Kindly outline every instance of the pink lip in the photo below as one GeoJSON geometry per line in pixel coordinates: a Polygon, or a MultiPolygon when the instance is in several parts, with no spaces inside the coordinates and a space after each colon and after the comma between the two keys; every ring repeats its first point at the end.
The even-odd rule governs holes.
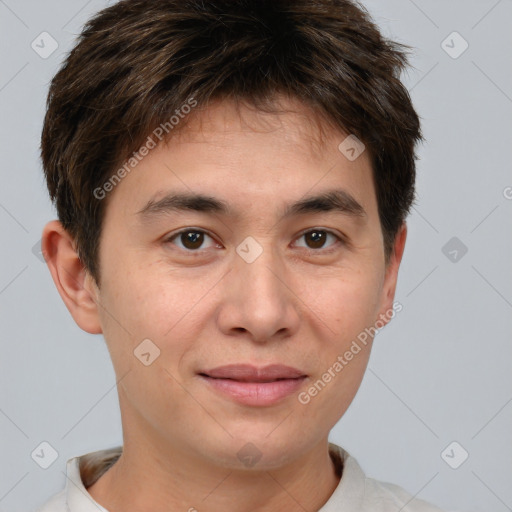
{"type": "Polygon", "coordinates": [[[272,365],[260,368],[249,365],[228,365],[198,373],[212,388],[243,404],[258,406],[271,405],[294,393],[303,383],[307,377],[305,373],[295,368],[283,365],[272,365]]]}

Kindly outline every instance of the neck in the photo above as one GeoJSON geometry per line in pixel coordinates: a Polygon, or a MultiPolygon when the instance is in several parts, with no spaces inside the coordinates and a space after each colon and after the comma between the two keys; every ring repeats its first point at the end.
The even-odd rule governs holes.
{"type": "Polygon", "coordinates": [[[270,470],[243,470],[220,467],[194,453],[190,453],[175,445],[162,451],[162,443],[139,442],[149,437],[140,436],[135,444],[128,435],[124,435],[123,453],[114,465],[87,490],[95,501],[111,512],[133,512],[143,510],[151,510],[155,512],[194,511],[198,512],[228,510],[235,512],[255,511],[276,512],[284,510],[302,512],[306,510],[319,510],[328,500],[340,482],[329,454],[327,437],[284,467],[270,470]]]}

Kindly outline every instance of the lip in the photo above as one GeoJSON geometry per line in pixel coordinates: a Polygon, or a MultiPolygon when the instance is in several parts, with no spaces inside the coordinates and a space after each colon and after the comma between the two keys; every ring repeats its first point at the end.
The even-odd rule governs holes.
{"type": "Polygon", "coordinates": [[[256,406],[265,406],[272,405],[282,400],[299,389],[308,376],[303,372],[293,367],[276,364],[259,368],[248,364],[228,365],[204,371],[198,372],[199,377],[208,384],[211,389],[242,404],[256,406]]]}

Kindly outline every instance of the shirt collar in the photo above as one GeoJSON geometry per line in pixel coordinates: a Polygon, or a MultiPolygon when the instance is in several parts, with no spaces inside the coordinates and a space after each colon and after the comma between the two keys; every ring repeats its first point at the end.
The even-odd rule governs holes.
{"type": "Polygon", "coordinates": [[[366,477],[358,463],[349,453],[339,446],[333,443],[329,442],[329,452],[342,463],[342,476],[338,485],[326,503],[320,508],[318,512],[338,512],[341,510],[348,512],[354,512],[363,510],[363,502],[365,491],[365,483],[366,477]]]}
{"type": "Polygon", "coordinates": [[[69,512],[107,512],[109,511],[95,501],[85,488],[80,473],[80,457],[74,457],[67,461],[66,499],[69,512]]]}

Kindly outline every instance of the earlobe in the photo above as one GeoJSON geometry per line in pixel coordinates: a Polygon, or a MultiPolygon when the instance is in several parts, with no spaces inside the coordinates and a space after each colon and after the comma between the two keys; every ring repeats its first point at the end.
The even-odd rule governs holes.
{"type": "Polygon", "coordinates": [[[80,328],[89,333],[94,334],[102,333],[98,307],[98,297],[96,293],[97,288],[91,286],[92,279],[80,260],[74,246],[74,242],[72,238],[59,221],[55,220],[46,224],[43,230],[41,245],[43,254],[57,289],[67,308],[80,328]]]}

